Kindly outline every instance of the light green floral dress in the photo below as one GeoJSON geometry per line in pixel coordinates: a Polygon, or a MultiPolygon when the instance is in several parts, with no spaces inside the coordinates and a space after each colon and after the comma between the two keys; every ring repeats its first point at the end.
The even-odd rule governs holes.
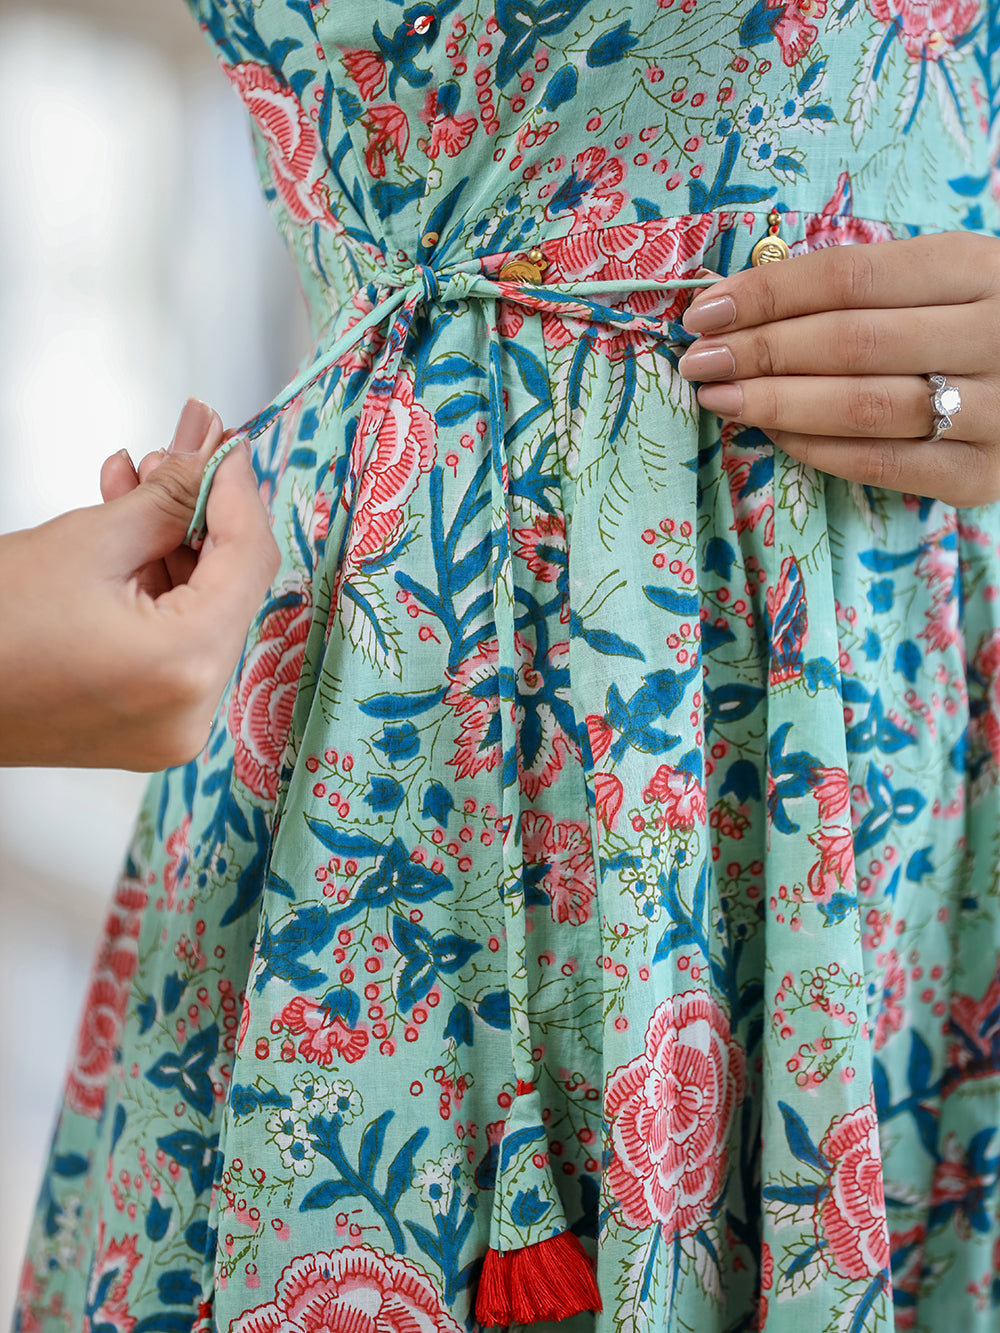
{"type": "Polygon", "coordinates": [[[17,1313],[18,1333],[471,1333],[482,1320],[585,1333],[859,1333],[997,1329],[1000,1141],[1000,699],[1000,514],[843,482],[790,460],[763,435],[700,412],[676,362],[690,339],[679,323],[699,268],[740,270],[775,208],[791,252],[961,228],[999,234],[1000,12],[994,0],[480,0],[190,0],[252,122],[264,191],[302,273],[316,342],[300,378],[245,427],[284,558],[201,758],[153,780],[109,913],[40,1197],[17,1313]]]}

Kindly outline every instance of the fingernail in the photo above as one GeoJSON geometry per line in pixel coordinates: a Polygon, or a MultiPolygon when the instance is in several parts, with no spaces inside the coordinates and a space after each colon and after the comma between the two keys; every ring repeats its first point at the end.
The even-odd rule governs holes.
{"type": "Polygon", "coordinates": [[[735,384],[713,385],[698,389],[697,397],[699,404],[705,409],[723,417],[738,417],[742,411],[743,403],[743,395],[741,387],[735,384]]]}
{"type": "Polygon", "coordinates": [[[682,319],[683,326],[690,332],[714,332],[730,326],[736,321],[736,306],[731,296],[710,296],[692,303],[685,312],[682,319]]]}
{"type": "Polygon", "coordinates": [[[699,278],[704,277],[722,278],[722,275],[716,271],[704,266],[699,267],[694,276],[699,278]]]}
{"type": "Polygon", "coordinates": [[[680,373],[689,380],[700,381],[723,379],[730,379],[736,372],[735,359],[729,347],[725,345],[711,346],[706,347],[697,344],[681,357],[678,366],[680,373]]]}
{"type": "Polygon", "coordinates": [[[136,468],[133,460],[127,449],[124,448],[119,451],[119,455],[124,459],[127,464],[131,469],[133,473],[136,473],[136,468]]]}
{"type": "Polygon", "coordinates": [[[182,453],[196,453],[201,447],[210,429],[214,414],[212,409],[203,401],[192,398],[187,401],[181,413],[170,447],[170,451],[182,453]]]}

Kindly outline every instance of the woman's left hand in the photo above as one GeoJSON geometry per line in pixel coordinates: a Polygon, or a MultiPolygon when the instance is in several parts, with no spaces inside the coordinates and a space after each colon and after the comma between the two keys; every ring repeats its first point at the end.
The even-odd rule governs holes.
{"type": "Polygon", "coordinates": [[[697,294],[682,319],[688,331],[704,334],[679,361],[680,374],[701,384],[697,396],[702,408],[761,430],[790,455],[823,471],[852,481],[933,498],[961,508],[1000,500],[1000,239],[964,232],[951,232],[897,241],[827,248],[736,273],[697,294]],[[927,440],[935,425],[930,385],[924,375],[940,373],[961,392],[961,411],[940,440],[927,440]]]}

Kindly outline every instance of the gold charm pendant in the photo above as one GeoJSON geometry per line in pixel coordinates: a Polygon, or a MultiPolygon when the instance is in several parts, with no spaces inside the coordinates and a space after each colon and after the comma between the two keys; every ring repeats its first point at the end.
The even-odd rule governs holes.
{"type": "Polygon", "coordinates": [[[791,253],[788,246],[779,234],[780,216],[776,210],[772,209],[768,216],[768,235],[756,243],[751,252],[751,265],[756,266],[789,258],[791,253]]]}
{"type": "Polygon", "coordinates": [[[515,259],[507,262],[499,271],[498,280],[537,284],[541,282],[543,272],[547,265],[541,248],[535,247],[528,252],[527,256],[522,255],[515,259]]]}

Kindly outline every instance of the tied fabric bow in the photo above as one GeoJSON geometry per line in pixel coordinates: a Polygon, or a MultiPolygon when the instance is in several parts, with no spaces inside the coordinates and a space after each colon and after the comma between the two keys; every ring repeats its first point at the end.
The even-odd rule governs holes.
{"type": "Polygon", "coordinates": [[[497,317],[498,302],[510,302],[539,314],[550,312],[682,344],[693,340],[680,325],[596,301],[588,292],[607,295],[700,288],[720,280],[715,276],[660,281],[625,279],[618,283],[525,283],[489,278],[474,263],[442,274],[425,265],[386,278],[377,288],[386,292],[373,308],[331,344],[262,411],[222,444],[206,469],[187,541],[196,550],[204,539],[206,506],[215,470],[230,449],[265,432],[300,395],[323,378],[375,328],[390,322],[385,345],[367,386],[365,400],[368,435],[358,442],[366,463],[388,406],[416,311],[449,301],[477,302],[488,328],[488,425],[491,468],[491,569],[498,654],[498,687],[502,756],[502,896],[507,948],[513,1074],[516,1094],[483,1187],[494,1186],[489,1246],[479,1279],[475,1315],[482,1325],[530,1324],[603,1308],[590,1261],[578,1238],[570,1231],[550,1164],[541,1100],[534,1083],[526,945],[526,913],[515,712],[518,674],[501,346],[497,317]]]}

